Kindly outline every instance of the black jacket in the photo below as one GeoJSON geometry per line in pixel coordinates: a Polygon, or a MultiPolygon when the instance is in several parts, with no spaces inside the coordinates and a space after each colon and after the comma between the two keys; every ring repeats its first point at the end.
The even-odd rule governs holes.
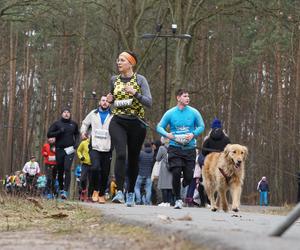
{"type": "Polygon", "coordinates": [[[230,143],[230,140],[228,136],[226,136],[222,129],[218,128],[216,128],[211,131],[209,135],[205,140],[202,147],[202,152],[203,156],[205,156],[212,152],[222,152],[226,146],[226,145],[230,143]]]}
{"type": "Polygon", "coordinates": [[[48,131],[47,136],[49,138],[53,137],[57,138],[55,144],[57,148],[65,148],[70,146],[74,146],[76,149],[79,139],[79,132],[77,123],[71,120],[72,119],[67,119],[61,118],[61,119],[53,123],[50,127],[48,131]]]}

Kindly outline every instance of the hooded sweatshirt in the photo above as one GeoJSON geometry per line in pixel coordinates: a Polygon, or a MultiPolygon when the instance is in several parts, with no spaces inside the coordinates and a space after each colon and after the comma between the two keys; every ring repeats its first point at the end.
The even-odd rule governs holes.
{"type": "Polygon", "coordinates": [[[140,152],[139,161],[139,175],[145,177],[151,177],[152,170],[153,164],[153,152],[151,146],[149,147],[145,147],[143,151],[140,152]]]}
{"type": "Polygon", "coordinates": [[[226,145],[230,143],[230,140],[228,136],[226,135],[225,134],[221,128],[214,128],[216,129],[212,129],[207,138],[204,139],[203,147],[202,148],[202,152],[203,156],[205,156],[212,152],[222,152],[226,146],[226,145]]]}

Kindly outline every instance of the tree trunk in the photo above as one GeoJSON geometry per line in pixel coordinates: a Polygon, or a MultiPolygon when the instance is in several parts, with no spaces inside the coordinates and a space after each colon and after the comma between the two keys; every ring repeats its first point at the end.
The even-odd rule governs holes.
{"type": "Polygon", "coordinates": [[[29,117],[28,112],[28,94],[30,78],[30,71],[29,73],[30,65],[30,46],[28,45],[28,41],[26,41],[25,46],[26,55],[26,59],[24,63],[24,80],[23,84],[24,84],[23,104],[23,123],[22,130],[23,132],[21,156],[22,162],[23,163],[26,161],[28,145],[28,118],[29,117]]]}
{"type": "Polygon", "coordinates": [[[7,147],[6,156],[7,160],[5,161],[7,165],[6,166],[5,173],[11,173],[13,170],[13,155],[14,145],[14,123],[16,112],[15,114],[16,92],[16,50],[18,42],[18,35],[16,31],[14,31],[14,25],[15,24],[11,23],[10,28],[10,61],[9,72],[10,70],[9,77],[9,104],[8,119],[8,123],[7,144],[6,142],[7,147]]]}

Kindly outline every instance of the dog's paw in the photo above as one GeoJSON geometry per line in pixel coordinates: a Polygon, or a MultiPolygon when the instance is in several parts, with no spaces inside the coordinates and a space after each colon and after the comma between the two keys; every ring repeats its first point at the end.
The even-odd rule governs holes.
{"type": "Polygon", "coordinates": [[[212,209],[211,207],[211,211],[216,212],[217,210],[217,208],[213,207],[212,209]]]}
{"type": "Polygon", "coordinates": [[[239,208],[233,208],[232,210],[235,212],[239,212],[239,208]]]}

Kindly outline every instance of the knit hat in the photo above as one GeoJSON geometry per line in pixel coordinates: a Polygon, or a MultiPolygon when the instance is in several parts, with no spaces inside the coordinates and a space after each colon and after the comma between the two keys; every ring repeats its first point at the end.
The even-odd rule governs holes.
{"type": "Polygon", "coordinates": [[[217,128],[222,128],[222,125],[220,120],[216,118],[215,118],[211,124],[211,127],[212,129],[217,128]]]}
{"type": "Polygon", "coordinates": [[[71,113],[71,109],[69,107],[64,107],[61,111],[62,114],[64,111],[67,111],[71,113]]]}

